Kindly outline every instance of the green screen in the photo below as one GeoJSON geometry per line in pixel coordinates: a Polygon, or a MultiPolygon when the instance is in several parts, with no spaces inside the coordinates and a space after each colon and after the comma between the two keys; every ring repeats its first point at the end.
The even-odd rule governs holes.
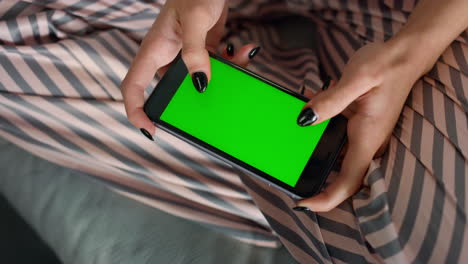
{"type": "Polygon", "coordinates": [[[297,98],[284,92],[241,71],[215,59],[211,58],[212,77],[205,92],[200,94],[194,87],[191,79],[188,74],[164,111],[160,119],[212,146],[248,164],[293,187],[295,186],[327,125],[328,121],[315,125],[304,127],[297,125],[296,120],[305,103],[297,98]]]}

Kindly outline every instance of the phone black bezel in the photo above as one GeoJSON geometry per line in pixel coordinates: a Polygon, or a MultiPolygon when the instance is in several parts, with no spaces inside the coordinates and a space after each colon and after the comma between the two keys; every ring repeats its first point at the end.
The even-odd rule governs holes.
{"type": "MultiPolygon", "coordinates": [[[[323,185],[346,140],[346,130],[347,120],[341,115],[332,118],[329,123],[299,179],[295,187],[290,186],[236,158],[210,145],[175,127],[160,119],[160,117],[187,74],[187,69],[180,55],[180,53],[156,86],[154,90],[147,100],[144,106],[144,111],[148,116],[158,127],[191,144],[199,147],[205,151],[235,166],[243,171],[269,183],[273,183],[279,188],[297,198],[309,197],[319,192],[323,185]]],[[[214,54],[210,54],[210,56],[241,71],[299,99],[307,103],[308,98],[300,94],[294,92],[276,83],[250,71],[214,54]]]]}

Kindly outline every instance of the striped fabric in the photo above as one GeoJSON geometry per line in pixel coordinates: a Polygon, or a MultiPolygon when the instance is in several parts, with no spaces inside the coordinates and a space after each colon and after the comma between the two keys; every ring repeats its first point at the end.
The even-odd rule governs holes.
{"type": "MultiPolygon", "coordinates": [[[[466,231],[468,130],[467,114],[468,74],[468,35],[466,31],[449,46],[431,71],[416,83],[406,103],[390,142],[389,150],[382,158],[372,161],[361,190],[330,213],[295,212],[290,209],[296,204],[291,198],[255,179],[246,176],[179,140],[160,131],[152,145],[126,119],[119,87],[142,38],[159,13],[162,2],[123,0],[50,0],[46,1],[0,1],[0,136],[50,161],[85,172],[99,179],[114,191],[173,214],[193,220],[246,242],[267,247],[275,247],[283,244],[300,263],[413,263],[456,263],[468,258],[468,235],[466,231]]],[[[321,76],[327,74],[337,80],[346,62],[356,49],[369,42],[386,40],[396,33],[408,17],[416,1],[390,0],[253,1],[237,0],[233,2],[225,38],[237,46],[249,42],[259,43],[262,48],[250,67],[255,71],[305,95],[310,95],[321,86],[321,76]],[[316,23],[318,29],[303,34],[318,34],[316,48],[286,48],[268,20],[291,15],[305,16],[316,23]]]]}

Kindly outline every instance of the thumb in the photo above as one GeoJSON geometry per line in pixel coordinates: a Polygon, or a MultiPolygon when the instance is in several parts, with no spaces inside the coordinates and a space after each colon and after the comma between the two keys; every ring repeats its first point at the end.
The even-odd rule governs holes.
{"type": "Polygon", "coordinates": [[[181,20],[182,38],[182,58],[187,68],[189,73],[192,77],[193,83],[196,89],[200,92],[204,92],[207,88],[208,82],[211,76],[210,71],[210,67],[209,54],[206,48],[206,42],[207,34],[211,27],[212,27],[210,19],[204,14],[207,12],[195,12],[200,9],[195,9],[195,11],[181,20]]]}
{"type": "Polygon", "coordinates": [[[336,83],[332,81],[329,89],[324,90],[313,96],[311,100],[304,106],[298,117],[297,122],[300,126],[306,126],[323,122],[337,115],[345,110],[347,106],[357,99],[362,93],[363,89],[355,88],[359,85],[352,83],[347,83],[340,81],[336,83]]]}

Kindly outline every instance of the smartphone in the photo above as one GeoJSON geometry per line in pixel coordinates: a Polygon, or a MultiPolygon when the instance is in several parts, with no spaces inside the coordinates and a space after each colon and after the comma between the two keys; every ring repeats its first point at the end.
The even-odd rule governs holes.
{"type": "Polygon", "coordinates": [[[282,86],[213,54],[210,55],[211,71],[211,79],[205,92],[201,93],[196,90],[182,58],[179,54],[160,81],[144,105],[144,111],[157,127],[168,132],[251,175],[260,179],[296,198],[310,197],[320,191],[346,139],[346,119],[340,115],[316,125],[302,127],[297,124],[297,118],[308,99],[300,94],[291,91],[282,86]]]}

